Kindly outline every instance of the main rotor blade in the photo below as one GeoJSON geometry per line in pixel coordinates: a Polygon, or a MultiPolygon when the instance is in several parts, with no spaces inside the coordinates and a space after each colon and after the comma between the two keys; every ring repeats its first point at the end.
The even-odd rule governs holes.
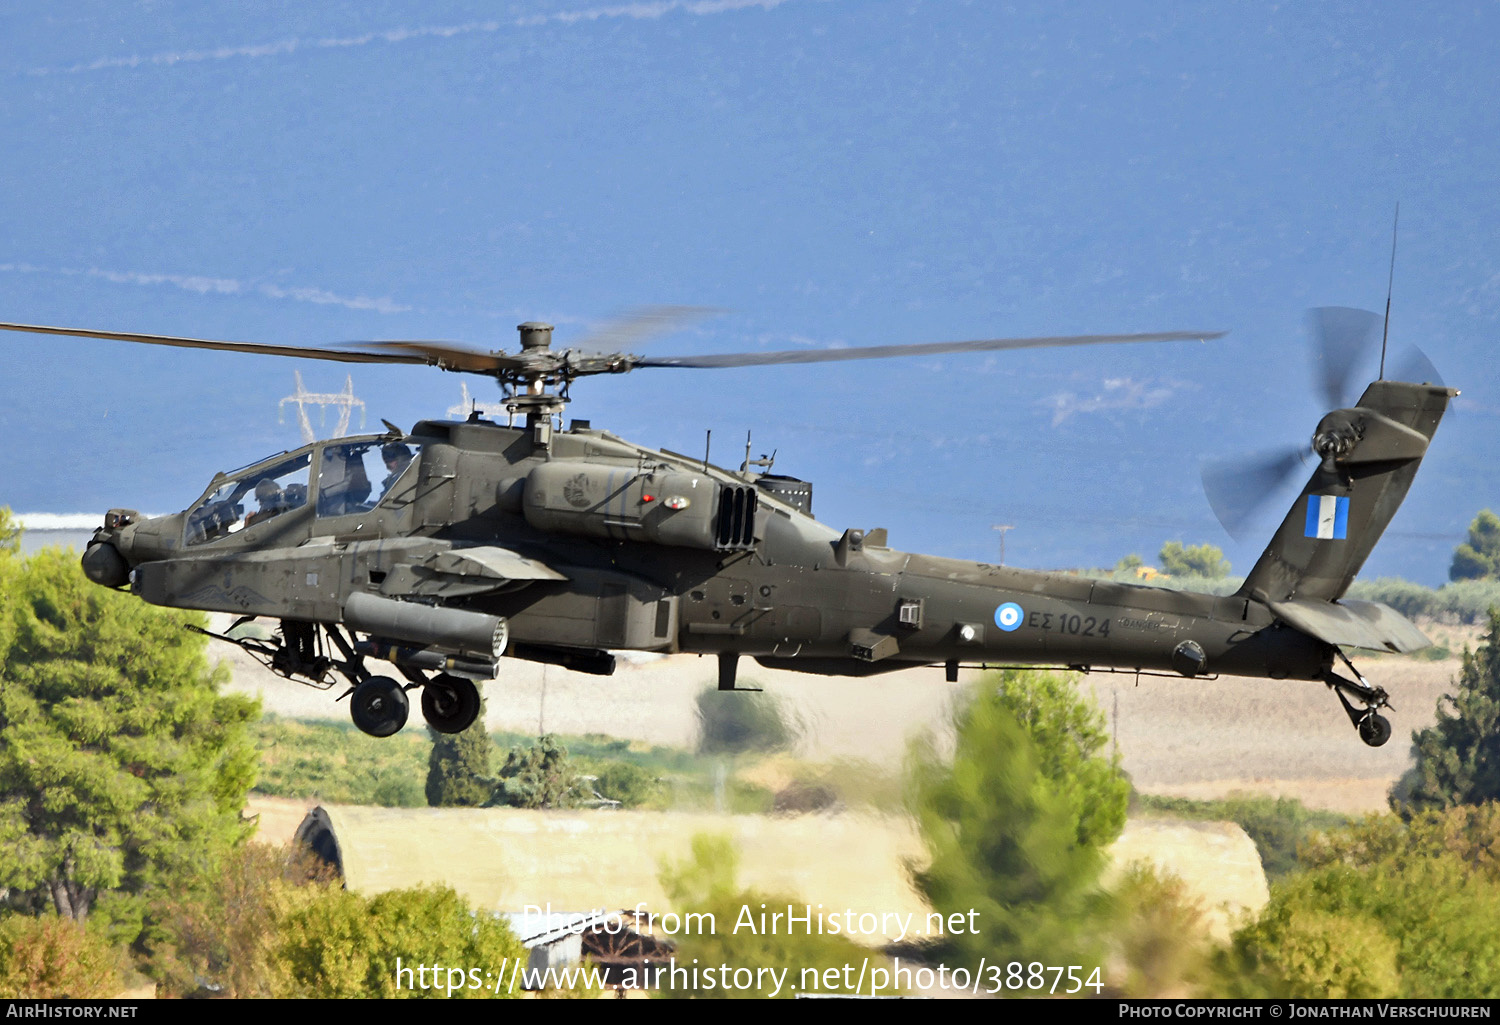
{"type": "Polygon", "coordinates": [[[1350,386],[1361,357],[1370,352],[1382,321],[1379,315],[1366,310],[1341,307],[1322,307],[1308,310],[1309,329],[1316,343],[1314,354],[1315,368],[1319,375],[1325,409],[1343,408],[1354,399],[1350,386]]]}
{"type": "Polygon", "coordinates": [[[1138,342],[1206,340],[1222,337],[1226,332],[1168,332],[1157,333],[1040,337],[890,345],[832,349],[791,350],[760,353],[738,353],[667,357],[638,357],[631,360],[634,367],[720,368],[780,364],[810,363],[983,351],[1138,342]]]}
{"type": "Polygon", "coordinates": [[[213,340],[160,335],[12,323],[0,323],[0,329],[21,332],[125,341],[148,344],[216,350],[357,363],[384,363],[427,364],[429,360],[417,355],[399,355],[350,351],[345,352],[318,348],[213,340]]]}
{"type": "Polygon", "coordinates": [[[658,305],[632,309],[592,329],[582,338],[570,343],[570,348],[594,354],[622,352],[653,337],[671,332],[701,319],[724,312],[718,308],[686,306],[658,305]]]}
{"type": "Polygon", "coordinates": [[[1308,450],[1301,445],[1288,449],[1279,449],[1235,459],[1210,462],[1204,465],[1201,473],[1204,492],[1218,520],[1235,540],[1243,540],[1246,527],[1266,503],[1276,495],[1296,472],[1304,466],[1303,456],[1308,450]]]}
{"type": "Polygon", "coordinates": [[[523,365],[512,355],[473,349],[442,341],[400,340],[342,342],[342,344],[408,353],[407,357],[393,356],[389,358],[437,366],[447,370],[488,374],[518,369],[523,365]]]}

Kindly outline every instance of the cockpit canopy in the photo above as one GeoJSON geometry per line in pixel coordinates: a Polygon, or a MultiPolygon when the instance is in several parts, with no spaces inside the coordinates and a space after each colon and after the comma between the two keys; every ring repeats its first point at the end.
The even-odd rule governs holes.
{"type": "Polygon", "coordinates": [[[342,439],[279,455],[220,478],[187,512],[186,543],[191,546],[217,540],[245,530],[250,530],[313,504],[318,519],[370,512],[390,495],[403,475],[418,459],[420,440],[392,440],[388,437],[342,439]]]}

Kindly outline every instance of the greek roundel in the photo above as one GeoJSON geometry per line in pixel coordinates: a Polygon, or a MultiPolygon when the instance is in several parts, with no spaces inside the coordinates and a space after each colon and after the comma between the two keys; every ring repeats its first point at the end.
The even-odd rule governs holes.
{"type": "Polygon", "coordinates": [[[999,606],[996,610],[994,618],[997,625],[1001,630],[1009,632],[1019,628],[1024,618],[1024,613],[1021,606],[1013,602],[1007,602],[999,606]]]}

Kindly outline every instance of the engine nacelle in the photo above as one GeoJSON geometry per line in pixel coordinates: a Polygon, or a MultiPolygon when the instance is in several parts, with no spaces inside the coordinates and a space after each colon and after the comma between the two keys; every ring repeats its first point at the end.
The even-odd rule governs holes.
{"type": "Polygon", "coordinates": [[[537,529],[616,540],[641,541],[665,545],[720,551],[753,549],[757,535],[758,497],[754,486],[722,484],[709,475],[666,470],[643,470],[636,466],[560,461],[539,466],[527,476],[522,507],[525,520],[537,529]]]}

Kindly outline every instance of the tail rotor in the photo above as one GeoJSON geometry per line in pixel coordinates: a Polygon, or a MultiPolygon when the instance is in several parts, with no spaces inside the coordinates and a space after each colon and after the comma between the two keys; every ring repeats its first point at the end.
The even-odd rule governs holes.
{"type": "MultiPolygon", "coordinates": [[[[1244,541],[1258,515],[1274,499],[1283,493],[1309,466],[1323,458],[1310,441],[1204,464],[1201,474],[1204,491],[1210,505],[1225,531],[1237,541],[1244,541]]],[[[1383,321],[1378,314],[1366,310],[1344,307],[1320,307],[1308,311],[1307,323],[1312,342],[1310,353],[1314,387],[1323,402],[1323,411],[1349,408],[1357,399],[1356,387],[1381,346],[1383,321]]],[[[1398,363],[1399,380],[1444,386],[1436,369],[1420,350],[1409,346],[1398,363]]]]}

